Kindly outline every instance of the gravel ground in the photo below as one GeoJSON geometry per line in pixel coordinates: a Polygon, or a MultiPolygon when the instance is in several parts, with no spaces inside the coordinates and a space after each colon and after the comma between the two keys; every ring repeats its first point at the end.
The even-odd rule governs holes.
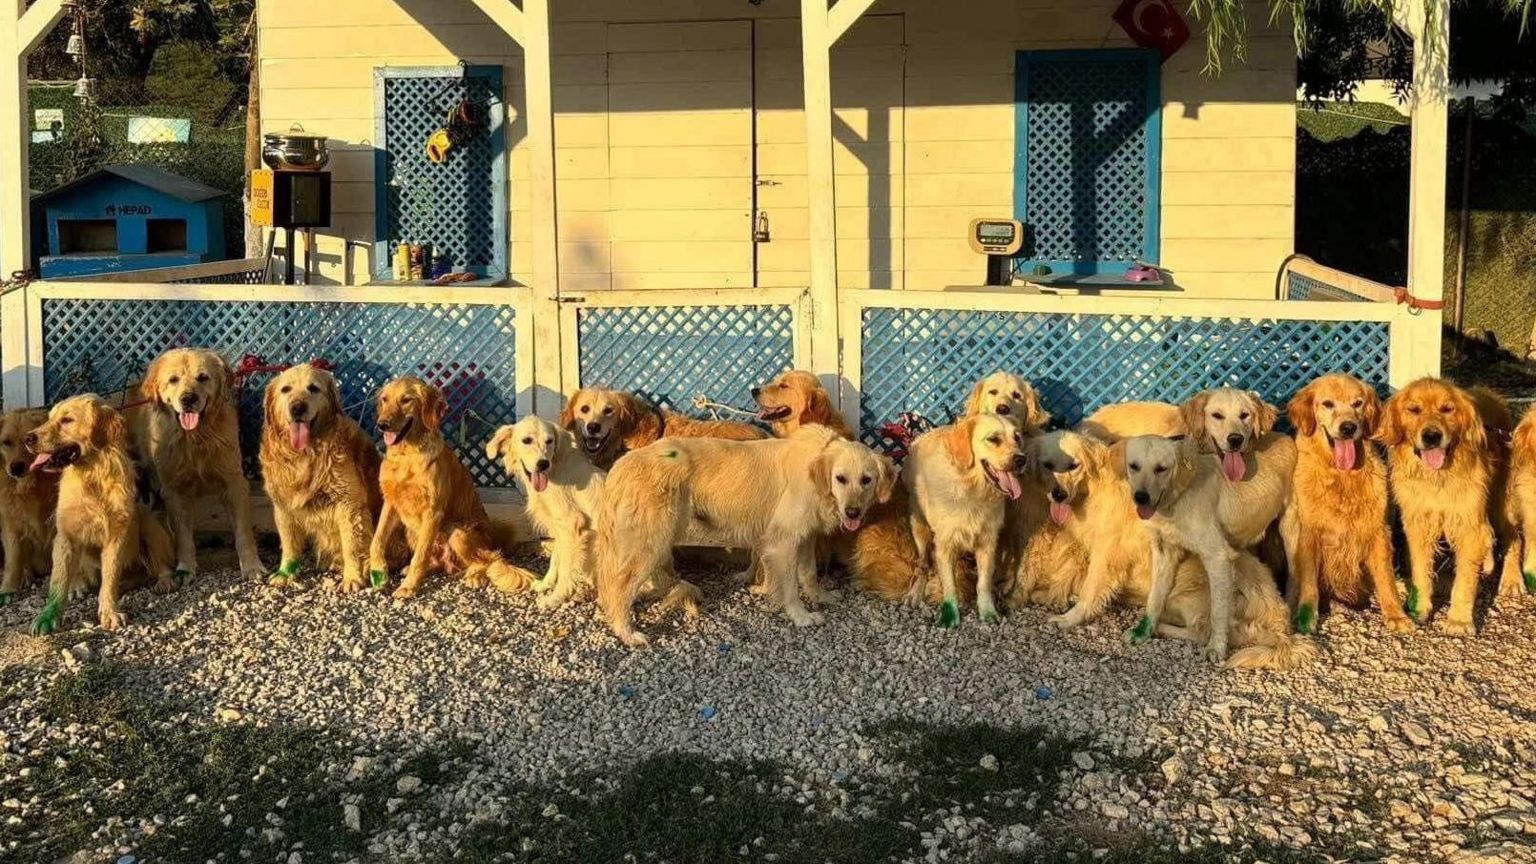
{"type": "MultiPolygon", "coordinates": [[[[1225,673],[1202,664],[1193,645],[1163,641],[1132,648],[1120,640],[1135,614],[1124,609],[1068,635],[1044,623],[1049,610],[1024,610],[991,627],[968,616],[956,632],[933,628],[926,613],[846,595],[818,628],[796,630],[725,575],[696,578],[706,589],[705,615],[693,622],[641,613],[653,647],[636,653],[620,648],[586,606],[540,614],[529,599],[441,586],[406,604],[375,594],[344,596],[306,576],[303,589],[274,590],[219,569],[166,598],[135,591],[123,603],[132,626],[117,635],[92,630],[93,602],[71,605],[64,634],[46,639],[23,635],[40,602],[35,593],[0,613],[0,859],[93,861],[492,860],[465,838],[501,833],[494,850],[508,860],[542,860],[538,844],[590,842],[543,830],[585,830],[572,807],[592,815],[659,754],[706,761],[754,778],[752,809],[779,802],[837,825],[887,812],[880,796],[905,776],[897,842],[869,860],[1036,860],[1064,837],[1081,845],[1086,859],[1192,850],[1238,860],[1536,861],[1536,599],[1489,613],[1479,638],[1387,634],[1374,613],[1341,612],[1324,619],[1320,663],[1292,673],[1225,673]],[[295,816],[287,793],[263,814],[216,807],[240,844],[156,857],[145,844],[213,804],[134,799],[151,812],[110,815],[113,759],[77,760],[74,753],[118,753],[122,737],[148,725],[172,735],[251,729],[291,736],[253,747],[291,751],[327,741],[313,760],[327,784],[301,798],[323,815],[318,831],[295,816]],[[111,687],[164,709],[148,721],[59,717],[60,693],[95,670],[112,670],[111,687]],[[950,762],[919,762],[887,733],[897,719],[922,732],[950,762]],[[972,801],[961,788],[929,796],[923,772],[939,772],[980,790],[972,801]],[[63,823],[82,825],[75,857],[57,856],[63,823]],[[324,839],[357,836],[327,853],[324,839]],[[996,730],[1030,730],[1031,738],[1008,738],[996,730]],[[1008,773],[1028,761],[1034,779],[1008,773]],[[1017,786],[986,786],[993,775],[1017,786]]],[[[737,848],[739,859],[779,861],[773,833],[737,848]]],[[[692,819],[715,800],[700,780],[677,818],[692,819]]],[[[686,852],[651,854],[634,838],[635,860],[691,860],[686,852]]],[[[175,747],[208,748],[206,767],[225,737],[175,747]]],[[[267,769],[255,768],[251,799],[267,769]]]]}

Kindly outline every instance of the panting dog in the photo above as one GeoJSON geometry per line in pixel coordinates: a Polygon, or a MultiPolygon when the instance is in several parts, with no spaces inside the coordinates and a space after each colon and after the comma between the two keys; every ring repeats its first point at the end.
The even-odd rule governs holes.
{"type": "Polygon", "coordinates": [[[516,592],[529,586],[533,574],[506,561],[492,540],[489,519],[470,474],[443,437],[440,426],[448,409],[441,392],[421,379],[407,376],[389,381],[377,394],[377,423],[387,449],[379,472],[383,504],[369,552],[370,579],[379,586],[387,579],[387,554],[395,534],[403,528],[412,554],[402,582],[392,595],[399,600],[416,596],[429,572],[460,573],[468,586],[478,588],[490,583],[502,591],[516,592]]]}
{"type": "Polygon", "coordinates": [[[47,409],[13,409],[0,417],[0,458],[4,464],[4,473],[0,475],[0,536],[3,540],[4,559],[4,577],[0,584],[0,607],[9,604],[16,594],[32,581],[48,572],[54,533],[54,513],[58,498],[58,473],[30,471],[33,455],[26,450],[26,436],[48,420],[47,409]]]}
{"type": "Polygon", "coordinates": [[[177,569],[189,577],[197,571],[192,509],[200,498],[217,494],[232,517],[234,539],[242,573],[248,578],[267,578],[255,544],[249,485],[242,468],[232,370],[220,355],[206,349],[176,348],[161,354],[149,367],[140,386],[140,398],[148,403],[131,414],[134,449],[148,466],[153,483],[163,497],[177,549],[177,569]]]}
{"type": "Polygon", "coordinates": [[[754,440],[768,437],[768,433],[754,425],[731,421],[697,420],[666,409],[653,408],[631,393],[599,388],[583,388],[570,395],[558,419],[559,425],[575,434],[592,464],[607,471],[621,455],[651,444],[663,436],[722,438],[732,440],[754,440]]]}
{"type": "Polygon", "coordinates": [[[289,584],[299,571],[305,547],[312,546],[320,566],[340,570],[342,592],[361,591],[367,584],[369,546],[382,501],[378,480],[380,460],[374,441],[344,412],[336,379],[327,371],[303,363],[283,371],[267,384],[264,394],[264,424],[259,453],[265,489],[271,501],[282,550],[281,567],[270,577],[274,585],[289,584]]]}
{"type": "Polygon", "coordinates": [[[175,590],[170,536],[156,516],[138,500],[137,471],[130,457],[125,422],[119,412],[93,393],[66,399],[49,410],[48,420],[25,435],[26,447],[34,454],[31,471],[61,472],[48,600],[34,624],[33,633],[51,633],[60,626],[65,599],[83,587],[99,582],[98,619],[103,629],[119,629],[127,622],[118,605],[127,577],[135,570],[146,572],[159,594],[175,590]]]}
{"type": "Polygon", "coordinates": [[[786,437],[802,426],[814,424],[831,428],[844,438],[853,439],[853,434],[840,413],[834,408],[831,398],[814,373],[793,369],[760,386],[753,387],[750,392],[760,409],[756,418],[767,424],[775,437],[786,437]]]}

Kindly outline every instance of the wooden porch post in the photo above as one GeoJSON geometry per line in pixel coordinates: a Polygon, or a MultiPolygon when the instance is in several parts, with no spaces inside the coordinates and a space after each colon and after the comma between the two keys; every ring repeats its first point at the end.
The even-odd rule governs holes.
{"type": "MultiPolygon", "coordinates": [[[[1403,4],[1407,28],[1414,40],[1414,64],[1411,106],[1410,213],[1407,287],[1412,295],[1422,301],[1442,301],[1444,289],[1449,83],[1448,66],[1449,0],[1416,0],[1403,4]]],[[[1440,373],[1442,313],[1437,310],[1423,310],[1412,318],[1407,329],[1412,341],[1406,357],[1399,384],[1420,376],[1440,373]]]]}
{"type": "MultiPolygon", "coordinates": [[[[0,200],[0,276],[8,280],[12,273],[30,267],[30,198],[29,161],[30,125],[28,121],[27,58],[65,14],[64,0],[39,0],[28,10],[24,0],[0,0],[0,94],[12,94],[11,107],[0,107],[0,176],[4,177],[0,200]]],[[[3,395],[6,406],[17,407],[31,403],[28,398],[41,399],[41,394],[28,394],[28,327],[25,294],[17,291],[0,302],[0,365],[3,369],[3,395]]]]}
{"type": "Polygon", "coordinates": [[[840,0],[829,10],[827,0],[801,0],[801,14],[808,187],[811,315],[812,319],[811,353],[813,368],[829,391],[844,396],[839,373],[838,306],[834,148],[830,75],[830,52],[837,39],[848,30],[875,0],[840,0]]]}
{"type": "Polygon", "coordinates": [[[474,0],[475,4],[524,50],[527,140],[531,158],[532,207],[527,231],[533,250],[533,311],[532,334],[535,346],[535,378],[534,411],[553,418],[561,405],[561,347],[556,179],[549,1],[545,0],[524,0],[520,9],[509,0],[474,0]]]}

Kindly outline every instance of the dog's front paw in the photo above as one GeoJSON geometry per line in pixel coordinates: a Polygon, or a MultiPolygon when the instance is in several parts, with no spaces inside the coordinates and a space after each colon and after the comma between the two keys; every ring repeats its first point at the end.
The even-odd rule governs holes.
{"type": "Polygon", "coordinates": [[[1150,616],[1144,615],[1133,628],[1126,631],[1125,638],[1129,644],[1142,644],[1148,641],[1152,634],[1153,626],[1150,616]]]}
{"type": "Polygon", "coordinates": [[[355,573],[343,575],[340,584],[339,589],[343,594],[348,594],[360,592],[366,588],[367,584],[362,576],[355,573]]]}
{"type": "Polygon", "coordinates": [[[557,580],[554,576],[546,574],[545,577],[533,580],[530,584],[530,589],[535,593],[545,593],[553,590],[556,586],[557,580]]]}
{"type": "Polygon", "coordinates": [[[0,609],[9,606],[14,601],[15,595],[10,592],[0,593],[0,609]]]}
{"type": "Polygon", "coordinates": [[[1316,619],[1314,606],[1310,603],[1303,603],[1298,607],[1293,618],[1293,625],[1296,633],[1303,635],[1316,635],[1316,619]]]}
{"type": "Polygon", "coordinates": [[[1522,571],[1522,580],[1524,589],[1527,594],[1536,595],[1536,571],[1522,571]]]}
{"type": "Polygon", "coordinates": [[[243,577],[250,580],[259,581],[266,579],[268,574],[259,559],[247,561],[241,561],[240,566],[243,577]]]}
{"type": "Polygon", "coordinates": [[[389,580],[387,572],[383,569],[376,568],[369,571],[369,583],[372,588],[376,590],[383,590],[387,585],[389,580]]]}
{"type": "Polygon", "coordinates": [[[127,626],[127,617],[115,609],[102,609],[99,613],[98,619],[101,628],[110,631],[115,631],[127,626]]]}
{"type": "Polygon", "coordinates": [[[61,625],[62,617],[62,599],[57,593],[50,593],[49,598],[32,625],[31,632],[35,635],[48,635],[57,631],[61,625]]]}
{"type": "Polygon", "coordinates": [[[1210,662],[1216,665],[1224,665],[1228,656],[1228,645],[1226,640],[1218,640],[1212,639],[1205,647],[1203,652],[1206,659],[1210,662]]]}
{"type": "Polygon", "coordinates": [[[1476,632],[1474,623],[1471,619],[1451,615],[1443,619],[1439,628],[1448,635],[1463,636],[1473,636],[1476,632]]]}
{"type": "Polygon", "coordinates": [[[1070,612],[1051,616],[1047,619],[1049,623],[1063,630],[1071,630],[1081,625],[1081,620],[1070,612]]]}
{"type": "Polygon", "coordinates": [[[942,628],[949,629],[957,627],[960,622],[960,615],[957,602],[950,599],[945,599],[941,605],[938,626],[942,628]]]}
{"type": "Polygon", "coordinates": [[[416,595],[416,591],[415,587],[409,586],[403,584],[392,593],[392,598],[398,600],[407,600],[412,598],[416,595]]]}
{"type": "Polygon", "coordinates": [[[792,621],[797,627],[805,627],[821,625],[824,621],[824,614],[817,612],[811,612],[803,610],[790,610],[789,614],[792,621]]]}
{"type": "Polygon", "coordinates": [[[1407,615],[1401,614],[1396,615],[1384,616],[1384,624],[1389,632],[1398,633],[1411,633],[1415,631],[1416,626],[1412,620],[1407,615]]]}
{"type": "Polygon", "coordinates": [[[805,593],[805,599],[807,603],[814,605],[831,605],[838,602],[841,598],[839,592],[822,588],[818,586],[805,593]]]}
{"type": "Polygon", "coordinates": [[[649,643],[649,639],[643,634],[637,631],[632,630],[625,633],[616,634],[621,642],[629,648],[636,649],[648,647],[649,643]]]}
{"type": "Polygon", "coordinates": [[[536,600],[536,605],[539,609],[547,611],[559,608],[565,604],[568,598],[568,594],[559,592],[541,594],[536,600]]]}
{"type": "Polygon", "coordinates": [[[1406,592],[1406,597],[1403,608],[1405,613],[1418,624],[1422,625],[1428,620],[1432,611],[1432,604],[1428,597],[1422,597],[1416,586],[1409,585],[1406,592]]]}
{"type": "Polygon", "coordinates": [[[984,623],[993,624],[1001,622],[1002,616],[994,606],[989,605],[978,610],[978,614],[980,618],[984,623]]]}
{"type": "Polygon", "coordinates": [[[153,592],[160,595],[167,595],[177,590],[177,583],[171,574],[163,574],[156,579],[152,589],[153,592]]]}
{"type": "Polygon", "coordinates": [[[489,585],[490,581],[485,574],[476,572],[477,573],[466,573],[463,580],[466,586],[472,589],[483,589],[489,585]]]}

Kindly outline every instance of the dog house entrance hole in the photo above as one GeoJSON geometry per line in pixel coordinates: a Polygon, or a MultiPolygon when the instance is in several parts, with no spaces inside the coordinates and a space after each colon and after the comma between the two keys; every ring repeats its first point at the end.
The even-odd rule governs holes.
{"type": "Polygon", "coordinates": [[[147,251],[151,253],[187,251],[187,221],[183,219],[148,219],[147,224],[147,251]]]}
{"type": "Polygon", "coordinates": [[[59,219],[58,224],[60,254],[112,252],[118,251],[117,236],[117,221],[110,219],[59,219]]]}

